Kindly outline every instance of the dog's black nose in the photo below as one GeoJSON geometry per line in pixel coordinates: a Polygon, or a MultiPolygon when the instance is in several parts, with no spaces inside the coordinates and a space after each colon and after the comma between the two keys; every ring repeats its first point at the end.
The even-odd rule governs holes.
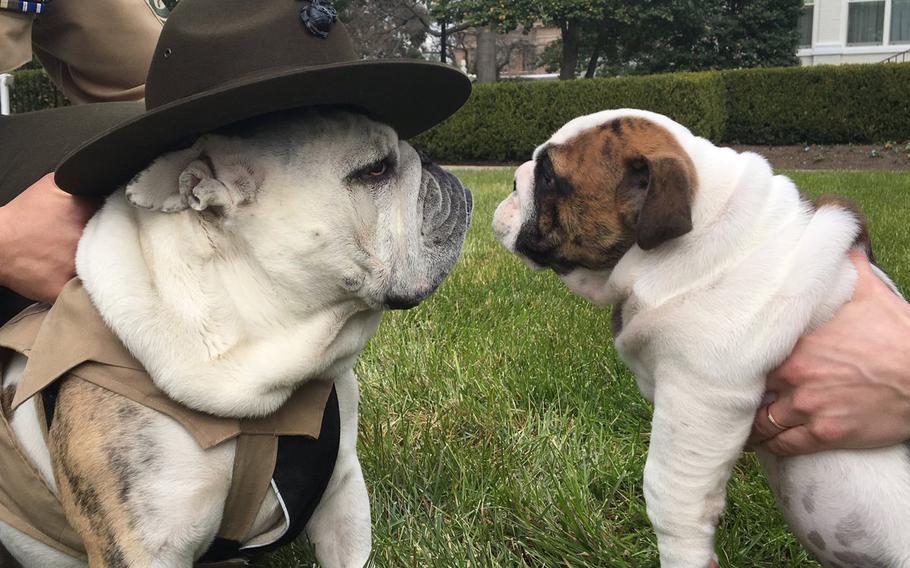
{"type": "Polygon", "coordinates": [[[385,307],[390,310],[407,310],[416,307],[421,301],[421,299],[416,297],[388,296],[385,302],[385,307]]]}

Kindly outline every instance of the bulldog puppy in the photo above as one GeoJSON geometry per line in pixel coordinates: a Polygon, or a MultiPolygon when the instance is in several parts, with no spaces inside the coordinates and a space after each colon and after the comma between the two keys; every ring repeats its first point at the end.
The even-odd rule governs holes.
{"type": "MultiPolygon", "coordinates": [[[[725,502],[725,486],[748,437],[753,418],[764,397],[766,375],[784,360],[802,334],[828,320],[851,297],[857,273],[845,254],[854,246],[869,248],[861,215],[840,199],[805,200],[789,178],[774,175],[762,156],[719,148],[666,117],[648,112],[624,109],[597,113],[570,121],[534,152],[533,159],[516,170],[514,191],[498,207],[492,224],[499,241],[535,269],[550,268],[575,292],[598,304],[613,304],[615,347],[634,373],[642,394],[654,403],[650,448],[644,472],[644,491],[649,516],[657,535],[662,567],[708,567],[714,556],[714,533],[725,502]]],[[[910,566],[910,452],[905,444],[876,450],[841,450],[789,458],[760,455],[782,512],[799,540],[827,567],[910,566]]]]}
{"type": "MultiPolygon", "coordinates": [[[[371,544],[369,501],[356,452],[358,389],[353,367],[362,348],[377,329],[383,310],[414,307],[431,294],[454,267],[472,216],[472,194],[453,176],[424,160],[388,126],[349,112],[312,110],[252,121],[252,125],[233,132],[201,136],[191,147],[162,156],[111,197],[88,225],[78,248],[77,271],[102,318],[169,397],[189,407],[220,416],[255,417],[275,411],[305,380],[334,379],[340,414],[341,442],[331,480],[305,531],[322,566],[360,567],[368,560],[371,544]]],[[[49,486],[62,495],[68,518],[85,542],[91,566],[189,567],[206,550],[218,529],[231,478],[235,442],[229,441],[203,452],[184,428],[165,416],[83,382],[63,385],[57,405],[58,416],[50,433],[52,451],[48,453],[33,405],[22,405],[11,421],[16,435],[49,486]],[[83,412],[96,405],[102,412],[83,412]]],[[[4,544],[27,568],[85,566],[3,524],[0,533],[4,544]]],[[[283,525],[282,502],[269,492],[246,542],[259,543],[283,525]]],[[[23,367],[21,356],[3,367],[3,389],[15,388],[23,367]]]]}

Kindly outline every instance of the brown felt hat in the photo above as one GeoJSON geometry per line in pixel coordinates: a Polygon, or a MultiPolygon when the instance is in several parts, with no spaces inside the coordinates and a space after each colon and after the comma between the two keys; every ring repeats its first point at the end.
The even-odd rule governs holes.
{"type": "Polygon", "coordinates": [[[334,19],[334,9],[324,0],[182,0],[174,10],[162,30],[147,78],[145,112],[101,133],[67,155],[56,169],[55,182],[63,189],[76,195],[104,195],[113,191],[159,155],[200,134],[258,115],[307,106],[337,105],[359,109],[376,120],[393,126],[402,138],[409,138],[444,120],[466,102],[471,90],[469,79],[458,70],[442,64],[415,60],[358,60],[344,25],[334,19]]]}
{"type": "Polygon", "coordinates": [[[139,102],[106,102],[62,107],[32,112],[0,116],[0,194],[0,206],[4,205],[46,174],[54,171],[63,156],[77,148],[83,143],[102,132],[144,113],[144,105],[139,102]]]}

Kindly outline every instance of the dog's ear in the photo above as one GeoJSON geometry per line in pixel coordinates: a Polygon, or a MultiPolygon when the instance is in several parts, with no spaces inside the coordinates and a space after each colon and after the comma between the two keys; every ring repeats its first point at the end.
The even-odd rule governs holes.
{"type": "Polygon", "coordinates": [[[667,241],[685,234],[692,230],[691,205],[694,181],[690,166],[678,156],[666,154],[643,159],[643,163],[647,168],[648,179],[646,193],[638,217],[636,228],[636,242],[643,250],[650,250],[667,241]]]}
{"type": "Polygon", "coordinates": [[[223,213],[232,209],[238,205],[251,202],[261,186],[262,181],[251,166],[239,161],[235,161],[216,165],[210,156],[203,154],[191,162],[180,174],[178,180],[179,192],[188,206],[197,211],[207,211],[223,213]]]}
{"type": "Polygon", "coordinates": [[[183,211],[189,208],[220,214],[228,212],[238,205],[252,201],[262,185],[262,177],[251,164],[238,155],[227,151],[229,141],[213,136],[204,136],[189,149],[174,152],[160,158],[131,180],[126,187],[126,197],[131,204],[137,207],[168,213],[183,211]]]}

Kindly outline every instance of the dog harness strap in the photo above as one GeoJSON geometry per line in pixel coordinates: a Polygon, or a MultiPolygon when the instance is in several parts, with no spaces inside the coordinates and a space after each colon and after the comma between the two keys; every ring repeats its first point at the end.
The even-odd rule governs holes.
{"type": "Polygon", "coordinates": [[[266,494],[269,489],[277,458],[278,440],[277,436],[241,434],[237,439],[231,484],[226,501],[221,525],[218,532],[218,537],[239,542],[243,542],[256,518],[266,494]]]}

